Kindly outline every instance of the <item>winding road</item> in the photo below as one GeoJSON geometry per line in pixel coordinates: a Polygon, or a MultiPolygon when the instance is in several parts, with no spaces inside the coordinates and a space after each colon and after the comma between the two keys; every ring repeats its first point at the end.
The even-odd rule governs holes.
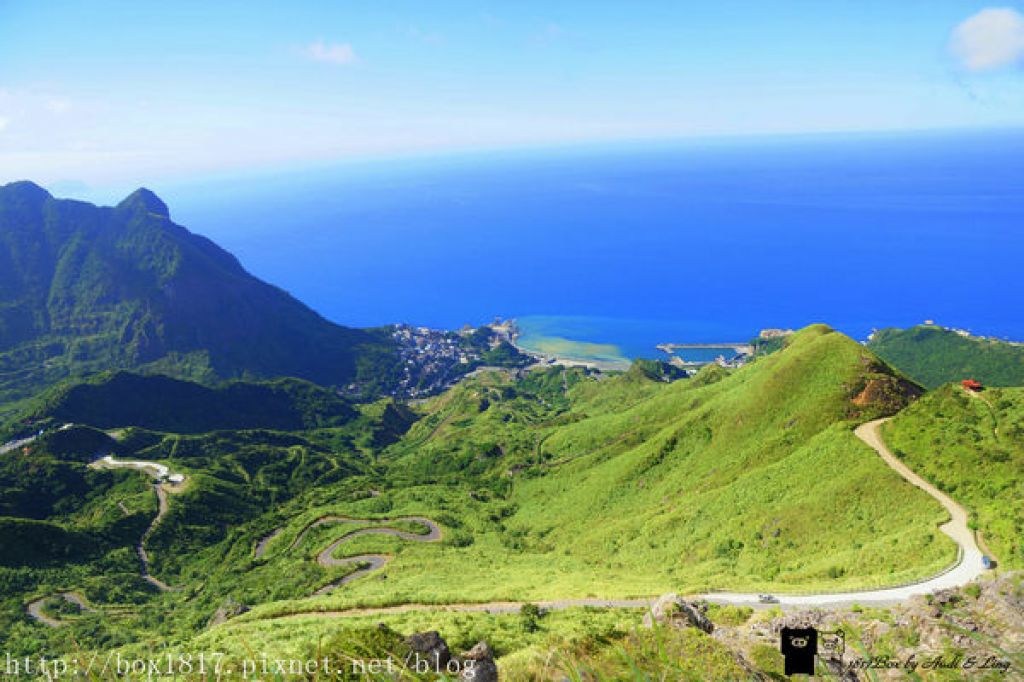
{"type": "Polygon", "coordinates": [[[356,537],[367,535],[390,535],[407,541],[426,542],[437,542],[441,540],[442,534],[436,523],[426,517],[405,517],[397,519],[382,519],[383,522],[403,521],[420,523],[429,529],[427,534],[418,534],[384,526],[361,529],[345,534],[331,544],[318,555],[318,563],[326,567],[332,567],[355,564],[367,564],[367,566],[356,571],[335,582],[321,588],[313,594],[318,595],[326,594],[343,585],[381,568],[390,560],[391,556],[382,554],[367,554],[337,559],[332,556],[340,545],[356,537]]]}
{"type": "MultiPolygon", "coordinates": [[[[889,450],[881,437],[881,426],[890,418],[884,418],[863,424],[855,429],[855,435],[876,452],[886,464],[907,481],[936,499],[950,514],[950,520],[939,529],[954,541],[959,549],[957,562],[938,574],[914,583],[886,588],[832,593],[776,595],[777,603],[763,604],[758,593],[716,592],[695,596],[710,602],[761,608],[778,606],[784,608],[829,607],[838,608],[859,605],[887,606],[939,590],[964,586],[986,572],[982,560],[983,555],[968,524],[968,512],[947,495],[915,473],[889,450]]],[[[335,611],[294,613],[277,616],[270,619],[285,619],[312,616],[323,618],[399,613],[421,610],[442,610],[462,612],[515,613],[527,602],[502,601],[482,603],[430,604],[408,604],[385,607],[357,608],[335,611]]],[[[529,602],[548,610],[560,610],[579,607],[630,608],[649,608],[657,597],[632,599],[571,599],[529,602]]],[[[339,560],[331,559],[330,555],[340,544],[356,535],[389,529],[364,529],[344,536],[319,555],[320,562],[371,561],[384,555],[368,555],[339,560]]],[[[380,567],[382,564],[356,572],[330,587],[334,588],[380,567]]],[[[436,528],[429,520],[416,517],[420,521],[436,528]]],[[[293,545],[305,535],[305,529],[293,545]]]]}
{"type": "MultiPolygon", "coordinates": [[[[161,591],[165,592],[176,591],[180,589],[168,585],[150,574],[149,569],[150,561],[144,545],[156,528],[169,511],[166,486],[168,480],[177,485],[183,484],[186,478],[181,475],[173,475],[165,465],[146,461],[120,461],[108,455],[93,462],[88,466],[96,469],[113,468],[131,468],[147,474],[155,479],[154,489],[158,502],[158,513],[141,537],[135,548],[139,559],[141,577],[161,591]]],[[[49,617],[41,611],[47,596],[25,605],[28,615],[40,623],[52,627],[58,627],[66,623],[49,617]]],[[[70,602],[78,604],[83,610],[93,610],[77,592],[63,592],[58,595],[70,602]]],[[[123,503],[117,503],[123,513],[129,513],[123,503]]]]}
{"type": "Polygon", "coordinates": [[[116,460],[113,456],[108,455],[90,464],[95,468],[131,468],[147,474],[155,480],[154,489],[158,502],[158,513],[141,537],[136,547],[136,551],[140,564],[140,576],[161,591],[174,591],[178,589],[170,586],[150,574],[149,568],[150,560],[145,548],[145,543],[168,513],[169,509],[166,486],[168,481],[180,486],[185,480],[184,476],[172,474],[167,466],[158,463],[146,461],[134,461],[116,460]]]}
{"type": "MultiPolygon", "coordinates": [[[[384,554],[366,554],[342,558],[334,558],[334,554],[343,543],[360,536],[369,535],[390,535],[407,541],[424,542],[439,542],[442,537],[441,528],[433,521],[425,517],[416,516],[387,519],[362,519],[333,515],[319,518],[305,527],[287,549],[295,548],[313,528],[332,523],[374,523],[413,522],[423,525],[428,529],[428,533],[414,533],[386,526],[378,526],[355,530],[343,535],[318,554],[317,562],[324,567],[333,567],[357,564],[367,565],[336,581],[318,589],[313,595],[326,594],[343,585],[382,568],[392,556],[384,554]]],[[[260,558],[265,551],[268,543],[284,530],[278,529],[258,542],[254,554],[255,558],[260,558]]]]}
{"type": "MultiPolygon", "coordinates": [[[[45,597],[32,601],[27,606],[27,612],[34,619],[41,623],[50,627],[59,627],[68,624],[68,621],[57,619],[46,615],[43,611],[43,607],[49,597],[45,597]]],[[[55,596],[62,598],[66,601],[77,605],[83,612],[95,610],[88,604],[83,596],[78,593],[72,592],[62,592],[55,596]]]]}
{"type": "Polygon", "coordinates": [[[158,513],[137,544],[136,549],[140,563],[140,576],[161,591],[173,591],[180,588],[173,588],[150,574],[149,569],[150,560],[145,548],[145,543],[166,515],[169,509],[166,492],[162,483],[155,483],[154,487],[158,500],[158,513]]]}

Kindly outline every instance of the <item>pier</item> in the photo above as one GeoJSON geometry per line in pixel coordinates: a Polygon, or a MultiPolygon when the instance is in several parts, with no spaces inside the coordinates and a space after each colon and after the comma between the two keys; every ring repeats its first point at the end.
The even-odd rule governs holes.
{"type": "Polygon", "coordinates": [[[730,343],[726,342],[724,343],[666,343],[658,344],[656,348],[668,354],[673,354],[675,351],[683,349],[729,349],[733,350],[738,354],[752,355],[754,352],[754,348],[750,343],[744,342],[730,343]]]}

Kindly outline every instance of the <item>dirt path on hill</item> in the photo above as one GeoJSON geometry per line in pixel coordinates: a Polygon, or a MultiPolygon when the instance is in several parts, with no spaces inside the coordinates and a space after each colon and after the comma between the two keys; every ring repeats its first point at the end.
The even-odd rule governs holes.
{"type": "Polygon", "coordinates": [[[519,602],[513,601],[499,601],[495,602],[435,604],[415,603],[383,607],[373,607],[326,611],[313,611],[287,614],[249,621],[295,619],[304,617],[333,618],[393,614],[417,611],[483,612],[494,615],[519,613],[524,604],[533,604],[545,610],[554,611],[583,607],[602,608],[645,609],[650,608],[656,597],[632,599],[605,599],[593,598],[519,602]]]}

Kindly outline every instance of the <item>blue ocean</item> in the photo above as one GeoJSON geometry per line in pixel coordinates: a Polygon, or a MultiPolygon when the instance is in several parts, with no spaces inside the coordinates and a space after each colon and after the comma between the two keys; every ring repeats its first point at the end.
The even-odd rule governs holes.
{"type": "Polygon", "coordinates": [[[625,357],[655,357],[657,342],[742,341],[766,327],[793,327],[823,321],[861,340],[874,328],[914,325],[926,319],[987,335],[1024,339],[1024,132],[992,132],[780,137],[687,142],[625,144],[354,163],[269,173],[250,173],[154,187],[170,203],[173,219],[233,251],[250,271],[290,292],[333,321],[369,327],[399,321],[450,329],[514,316],[528,334],[612,345],[625,357]]]}

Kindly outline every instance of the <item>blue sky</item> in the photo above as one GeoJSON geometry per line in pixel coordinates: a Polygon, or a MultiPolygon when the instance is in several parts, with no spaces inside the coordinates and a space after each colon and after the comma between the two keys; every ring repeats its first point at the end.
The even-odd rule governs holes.
{"type": "Polygon", "coordinates": [[[1024,125],[1024,7],[1022,3],[927,0],[825,0],[680,2],[281,2],[42,2],[0,0],[0,182],[25,177],[56,184],[147,183],[250,168],[271,168],[359,158],[481,149],[537,147],[598,141],[834,131],[1015,127],[1024,125]]]}

